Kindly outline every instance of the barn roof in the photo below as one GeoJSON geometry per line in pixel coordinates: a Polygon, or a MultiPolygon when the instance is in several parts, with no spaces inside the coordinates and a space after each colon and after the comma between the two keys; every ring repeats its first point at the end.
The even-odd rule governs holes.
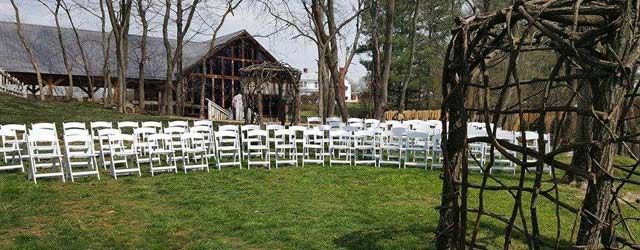
{"type": "MultiPolygon", "coordinates": [[[[64,65],[58,38],[56,27],[27,24],[22,24],[22,29],[28,43],[33,50],[43,74],[50,74],[67,75],[64,65]]],[[[30,61],[29,55],[22,45],[16,31],[16,24],[12,22],[0,22],[0,68],[8,72],[35,73],[30,61]]],[[[82,30],[78,29],[80,40],[86,54],[91,76],[102,76],[102,68],[104,60],[102,48],[102,33],[98,31],[82,30]]],[[[148,59],[145,65],[145,79],[151,79],[162,80],[166,78],[166,57],[163,39],[159,37],[148,37],[147,44],[148,59]]],[[[83,64],[81,54],[72,28],[61,28],[69,62],[74,75],[86,75],[83,64]]],[[[203,42],[185,42],[183,49],[183,64],[185,69],[194,64],[208,54],[210,41],[203,42]]],[[[137,79],[139,66],[141,35],[129,35],[129,58],[127,78],[137,79]]],[[[244,29],[236,32],[221,36],[216,38],[214,51],[221,49],[231,42],[240,38],[247,37],[251,39],[263,49],[255,39],[244,29]]],[[[116,77],[115,41],[112,37],[110,45],[110,55],[109,62],[112,75],[116,77]]],[[[175,40],[171,40],[172,45],[175,46],[175,40]]],[[[272,58],[273,56],[264,50],[272,58]]]]}

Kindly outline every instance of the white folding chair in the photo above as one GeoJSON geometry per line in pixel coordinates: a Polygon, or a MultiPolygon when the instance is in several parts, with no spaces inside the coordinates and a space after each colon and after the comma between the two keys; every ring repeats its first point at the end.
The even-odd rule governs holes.
{"type": "Polygon", "coordinates": [[[108,128],[106,129],[102,129],[97,132],[98,147],[101,161],[103,165],[103,168],[106,169],[110,165],[112,161],[108,161],[106,156],[110,156],[110,151],[111,153],[109,142],[109,136],[113,135],[117,135],[121,133],[118,129],[108,128]]]}
{"type": "Polygon", "coordinates": [[[404,150],[405,140],[403,133],[404,129],[393,129],[390,131],[386,131],[382,132],[382,136],[380,147],[380,157],[379,166],[386,164],[390,164],[397,165],[400,169],[402,166],[402,154],[404,150]]]}
{"type": "Polygon", "coordinates": [[[184,128],[186,130],[189,126],[187,121],[169,121],[168,123],[168,127],[177,127],[184,128]]]}
{"type": "Polygon", "coordinates": [[[428,161],[432,159],[429,151],[430,145],[430,140],[428,132],[417,132],[411,131],[407,133],[407,137],[404,160],[404,167],[411,166],[418,166],[422,167],[426,170],[428,165],[428,161]]]}
{"type": "Polygon", "coordinates": [[[365,119],[364,122],[364,127],[365,129],[374,128],[378,128],[380,123],[380,121],[376,119],[365,119]]]}
{"type": "MultiPolygon", "coordinates": [[[[177,126],[173,126],[175,127],[170,127],[164,128],[164,133],[170,135],[171,142],[172,146],[172,148],[175,152],[181,152],[182,152],[181,135],[187,132],[187,129],[183,127],[177,126]]],[[[182,154],[180,153],[180,156],[176,156],[176,159],[182,161],[182,154]]]]}
{"type": "Polygon", "coordinates": [[[322,118],[318,117],[308,117],[307,120],[307,127],[310,128],[316,127],[323,124],[322,122],[322,118]]]}
{"type": "Polygon", "coordinates": [[[340,123],[342,122],[342,118],[338,117],[337,117],[333,116],[335,117],[330,117],[326,118],[326,124],[337,122],[340,123]]]}
{"type": "Polygon", "coordinates": [[[141,176],[140,164],[136,150],[136,143],[133,135],[119,134],[111,134],[107,135],[110,160],[110,174],[117,180],[118,175],[128,175],[134,173],[138,173],[138,176],[141,176]],[[130,161],[135,161],[134,165],[129,164],[130,161]]]}
{"type": "Polygon", "coordinates": [[[141,127],[140,126],[138,122],[128,121],[121,121],[123,122],[118,122],[117,125],[118,129],[124,134],[128,134],[133,135],[134,131],[134,129],[141,127]]]}
{"type": "Polygon", "coordinates": [[[149,144],[148,139],[150,135],[157,134],[156,129],[151,127],[143,127],[139,128],[133,128],[133,134],[134,138],[136,147],[136,151],[138,154],[138,162],[143,163],[148,162],[149,156],[148,152],[149,144]]]}
{"type": "Polygon", "coordinates": [[[354,166],[357,166],[359,164],[372,164],[377,167],[377,149],[376,136],[374,130],[362,130],[360,131],[355,131],[353,137],[353,150],[354,166]]]}
{"type": "Polygon", "coordinates": [[[216,156],[215,145],[212,127],[200,126],[190,127],[190,133],[196,133],[201,135],[204,141],[206,149],[205,156],[206,157],[208,158],[207,161],[211,158],[215,160],[216,156]]]}
{"type": "Polygon", "coordinates": [[[30,162],[29,174],[29,178],[33,180],[37,185],[37,178],[50,177],[60,177],[63,182],[65,182],[65,177],[61,150],[60,149],[58,138],[54,132],[50,130],[31,130],[27,137],[30,162]]]}
{"type": "Polygon", "coordinates": [[[65,154],[67,170],[69,176],[72,182],[74,182],[76,177],[90,176],[95,175],[100,181],[100,175],[98,170],[97,155],[95,151],[92,137],[88,134],[80,134],[66,135],[64,136],[65,154]]]}
{"type": "Polygon", "coordinates": [[[308,128],[304,126],[293,126],[289,127],[289,129],[294,134],[295,138],[295,143],[297,154],[298,156],[302,156],[303,152],[302,150],[298,150],[298,149],[302,149],[304,142],[304,133],[308,128]]]}
{"type": "Polygon", "coordinates": [[[207,154],[208,150],[208,146],[202,133],[194,132],[189,132],[181,135],[182,149],[182,157],[184,160],[183,169],[185,173],[191,169],[205,170],[209,173],[209,162],[207,154]]]}
{"type": "Polygon", "coordinates": [[[352,154],[351,137],[351,133],[347,131],[341,130],[334,130],[329,132],[329,149],[330,155],[329,164],[331,167],[333,163],[338,163],[347,164],[351,165],[352,154]]]}
{"type": "MultiPolygon", "coordinates": [[[[515,168],[515,164],[496,149],[494,147],[493,151],[494,155],[494,163],[490,170],[490,174],[495,170],[511,171],[514,175],[516,170],[515,168]]],[[[498,141],[503,141],[514,144],[517,144],[516,134],[514,132],[498,129],[495,136],[498,141]]],[[[491,150],[491,145],[485,145],[484,150],[485,148],[484,156],[489,155],[491,150]]],[[[516,152],[507,150],[507,153],[513,155],[511,156],[516,156],[516,152]]]]}
{"type": "Polygon", "coordinates": [[[285,127],[281,125],[277,124],[270,124],[266,126],[266,130],[268,134],[268,142],[270,150],[270,152],[268,152],[272,155],[275,155],[275,149],[274,151],[276,140],[278,139],[273,136],[275,131],[285,129],[285,127]]]}
{"type": "MultiPolygon", "coordinates": [[[[473,170],[473,169],[483,171],[485,166],[485,149],[486,143],[468,143],[468,160],[470,163],[467,168],[473,170]]],[[[467,138],[473,138],[487,136],[487,132],[484,128],[480,128],[476,125],[480,123],[472,123],[467,125],[467,138]]]]}
{"type": "Polygon", "coordinates": [[[217,166],[219,170],[224,166],[238,166],[242,169],[241,158],[240,144],[239,142],[238,133],[233,131],[223,130],[224,131],[219,131],[214,134],[216,149],[217,166]]]}
{"type": "Polygon", "coordinates": [[[436,129],[431,137],[431,149],[432,157],[431,170],[435,169],[433,168],[438,168],[443,166],[443,159],[444,161],[443,152],[441,146],[441,131],[437,130],[436,129]]]}
{"type": "Polygon", "coordinates": [[[172,172],[177,173],[177,167],[175,151],[174,151],[172,138],[170,134],[153,134],[148,136],[148,152],[149,158],[148,158],[150,169],[151,175],[154,176],[158,172],[172,172]],[[163,160],[166,164],[162,165],[163,160]]]}
{"type": "Polygon", "coordinates": [[[247,162],[248,170],[252,165],[267,166],[270,170],[270,152],[269,135],[268,131],[264,130],[251,130],[247,132],[247,137],[248,141],[247,146],[247,162]]]}
{"type": "Polygon", "coordinates": [[[15,131],[10,128],[4,126],[0,128],[0,153],[2,153],[2,164],[0,164],[0,170],[7,170],[20,169],[23,173],[25,172],[23,159],[22,155],[22,151],[19,144],[18,138],[15,131]]]}
{"type": "MultiPolygon", "coordinates": [[[[274,137],[276,138],[275,151],[276,152],[275,159],[276,168],[278,168],[280,164],[286,164],[298,166],[298,159],[297,146],[298,142],[295,130],[291,129],[283,129],[274,131],[274,137]]],[[[301,126],[299,127],[306,128],[301,126]]]]}
{"type": "Polygon", "coordinates": [[[27,135],[27,129],[26,125],[22,124],[7,124],[2,126],[3,129],[6,129],[15,132],[17,141],[18,141],[19,147],[21,150],[21,154],[23,159],[24,159],[28,158],[27,141],[26,139],[27,135]]]}
{"type": "Polygon", "coordinates": [[[153,121],[143,121],[145,122],[141,122],[141,128],[151,128],[155,130],[155,133],[161,133],[163,128],[163,126],[161,122],[153,121]]]}
{"type": "Polygon", "coordinates": [[[325,146],[324,139],[324,131],[316,129],[311,129],[304,131],[303,138],[304,136],[303,153],[302,165],[304,168],[305,162],[321,164],[324,167],[324,160],[325,154],[324,150],[325,146]]]}
{"type": "Polygon", "coordinates": [[[91,135],[93,138],[94,139],[94,143],[99,140],[98,133],[98,131],[105,129],[109,129],[113,128],[111,122],[98,121],[96,122],[90,122],[91,135]]]}
{"type": "Polygon", "coordinates": [[[246,159],[248,153],[247,146],[248,143],[250,143],[248,138],[247,137],[249,131],[255,130],[259,130],[260,128],[260,126],[258,125],[250,124],[248,125],[242,125],[240,128],[241,138],[241,142],[243,155],[246,159]]]}

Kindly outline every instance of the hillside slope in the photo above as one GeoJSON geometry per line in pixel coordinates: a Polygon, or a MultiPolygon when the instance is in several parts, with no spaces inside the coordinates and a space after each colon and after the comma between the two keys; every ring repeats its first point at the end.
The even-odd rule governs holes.
{"type": "Polygon", "coordinates": [[[104,108],[100,105],[95,103],[79,102],[40,101],[33,99],[27,99],[0,93],[0,124],[8,124],[13,123],[24,124],[28,124],[40,122],[55,122],[59,124],[63,122],[80,122],[99,121],[103,120],[110,121],[117,121],[130,120],[134,121],[153,120],[159,121],[181,119],[176,117],[161,116],[134,114],[122,114],[109,109],[104,108]]]}

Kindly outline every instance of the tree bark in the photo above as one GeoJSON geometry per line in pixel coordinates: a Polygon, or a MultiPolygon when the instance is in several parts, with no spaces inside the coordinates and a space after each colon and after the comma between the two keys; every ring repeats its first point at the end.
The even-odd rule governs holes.
{"type": "Polygon", "coordinates": [[[420,0],[415,1],[412,15],[411,28],[410,40],[409,51],[410,55],[409,56],[409,65],[406,65],[408,69],[402,84],[401,89],[401,93],[398,105],[399,108],[397,113],[398,115],[403,113],[405,109],[406,105],[406,94],[408,86],[412,78],[413,71],[415,59],[416,48],[415,43],[416,45],[417,18],[420,4],[420,0]]]}
{"type": "Polygon", "coordinates": [[[126,91],[128,56],[128,36],[130,21],[132,2],[132,0],[122,0],[119,5],[119,11],[115,10],[112,0],[107,0],[106,4],[112,28],[114,32],[114,36],[116,45],[116,59],[118,67],[118,96],[117,100],[118,112],[125,113],[126,97],[126,91]]]}
{"type": "Polygon", "coordinates": [[[24,35],[22,32],[21,22],[19,10],[14,0],[10,1],[15,12],[16,27],[16,31],[24,48],[29,55],[32,66],[36,74],[37,83],[39,88],[40,94],[40,100],[44,102],[45,98],[43,88],[43,81],[39,65],[32,49],[30,45],[28,44],[24,35]]]}
{"type": "Polygon", "coordinates": [[[142,35],[140,45],[140,58],[138,64],[139,71],[138,74],[138,90],[139,108],[140,112],[145,112],[145,65],[147,58],[147,41],[149,28],[149,24],[146,17],[147,9],[144,5],[143,0],[137,0],[137,8],[140,19],[142,26],[142,35]]]}
{"type": "Polygon", "coordinates": [[[88,96],[89,100],[93,101],[95,92],[93,79],[92,75],[90,71],[90,63],[87,59],[87,57],[83,46],[77,29],[74,22],[69,9],[64,0],[62,0],[63,8],[67,15],[67,17],[74,33],[75,40],[80,52],[84,70],[87,77],[88,87],[89,91],[88,92],[88,96]]]}
{"type": "MultiPolygon", "coordinates": [[[[377,21],[374,21],[374,27],[372,27],[372,32],[370,40],[372,48],[372,59],[373,67],[372,71],[373,79],[372,84],[373,89],[372,90],[374,106],[374,118],[381,120],[384,120],[384,113],[387,107],[388,87],[388,82],[390,71],[392,55],[393,24],[395,16],[395,0],[386,1],[385,13],[386,11],[384,22],[385,22],[383,47],[381,53],[377,29],[377,21]]],[[[378,20],[378,3],[376,0],[372,0],[370,10],[371,16],[373,20],[378,20]]]]}

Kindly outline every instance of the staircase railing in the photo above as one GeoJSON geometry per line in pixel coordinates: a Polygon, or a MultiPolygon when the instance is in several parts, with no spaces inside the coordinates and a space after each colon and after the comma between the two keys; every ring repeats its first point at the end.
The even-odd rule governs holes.
{"type": "Polygon", "coordinates": [[[26,98],[28,95],[27,88],[26,84],[25,84],[9,74],[3,70],[0,70],[0,92],[6,93],[17,96],[24,97],[26,98]]]}
{"type": "Polygon", "coordinates": [[[218,105],[214,102],[209,99],[206,99],[206,100],[208,104],[208,116],[210,120],[227,120],[231,119],[231,113],[227,110],[218,105]]]}

